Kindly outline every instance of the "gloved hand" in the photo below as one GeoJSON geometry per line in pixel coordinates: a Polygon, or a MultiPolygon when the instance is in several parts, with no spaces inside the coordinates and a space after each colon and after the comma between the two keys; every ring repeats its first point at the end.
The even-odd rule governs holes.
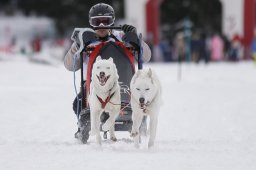
{"type": "Polygon", "coordinates": [[[140,45],[140,42],[138,37],[136,33],[132,32],[129,32],[125,34],[122,38],[123,41],[129,43],[137,49],[139,49],[140,45]]]}
{"type": "Polygon", "coordinates": [[[76,47],[79,49],[81,43],[83,43],[80,41],[83,41],[85,47],[86,46],[88,45],[92,42],[97,40],[97,38],[94,30],[90,28],[75,28],[72,34],[71,39],[71,40],[75,42],[76,47]],[[82,35],[82,40],[79,39],[79,35],[81,31],[82,35]]]}
{"type": "Polygon", "coordinates": [[[97,41],[97,39],[96,35],[94,31],[89,31],[91,30],[83,32],[82,36],[83,42],[85,47],[89,45],[91,43],[95,41],[97,41]]]}
{"type": "Polygon", "coordinates": [[[133,32],[137,34],[137,31],[135,27],[131,25],[123,24],[125,25],[122,25],[121,29],[125,32],[123,33],[132,32],[133,32]]]}

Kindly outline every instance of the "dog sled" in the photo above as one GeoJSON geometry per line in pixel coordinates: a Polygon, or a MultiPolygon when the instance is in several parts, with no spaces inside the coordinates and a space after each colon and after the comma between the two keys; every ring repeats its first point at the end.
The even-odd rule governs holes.
{"type": "MultiPolygon", "coordinates": [[[[132,123],[132,112],[130,104],[130,92],[129,88],[131,79],[135,72],[135,55],[138,55],[138,69],[142,69],[141,48],[136,48],[130,45],[126,47],[124,42],[116,41],[111,41],[107,42],[102,42],[97,45],[93,48],[81,47],[81,45],[79,50],[81,62],[81,82],[82,102],[82,111],[78,114],[83,114],[84,111],[89,109],[87,98],[90,92],[90,84],[93,65],[99,55],[103,59],[108,59],[112,57],[117,69],[119,76],[119,82],[121,89],[121,108],[120,113],[115,122],[115,131],[131,131],[132,123]],[[87,69],[87,78],[88,79],[84,80],[83,53],[89,54],[89,59],[87,69]],[[86,89],[82,88],[86,86],[86,89]]],[[[81,142],[86,143],[89,137],[90,126],[90,122],[87,121],[86,126],[83,130],[81,137],[81,142]]],[[[84,30],[75,30],[72,35],[72,41],[78,41],[83,45],[83,39],[82,35],[84,30]]],[[[102,124],[106,121],[108,117],[108,113],[102,113],[101,120],[102,124]]],[[[146,118],[144,118],[143,124],[141,128],[145,134],[146,128],[146,118]]],[[[121,29],[121,27],[102,27],[105,29],[121,29]]],[[[107,139],[107,132],[104,132],[104,138],[107,139]]],[[[139,40],[137,41],[141,42],[141,35],[139,40]]],[[[101,27],[96,28],[100,29],[101,27]]]]}

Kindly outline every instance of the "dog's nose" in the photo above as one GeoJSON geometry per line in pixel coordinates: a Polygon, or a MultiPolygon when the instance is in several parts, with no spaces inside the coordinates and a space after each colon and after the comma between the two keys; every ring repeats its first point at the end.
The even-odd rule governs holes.
{"type": "Polygon", "coordinates": [[[104,77],[105,76],[105,72],[100,72],[100,77],[104,77]]]}
{"type": "Polygon", "coordinates": [[[145,98],[141,97],[140,99],[139,97],[139,102],[142,103],[143,103],[145,102],[145,98]]]}

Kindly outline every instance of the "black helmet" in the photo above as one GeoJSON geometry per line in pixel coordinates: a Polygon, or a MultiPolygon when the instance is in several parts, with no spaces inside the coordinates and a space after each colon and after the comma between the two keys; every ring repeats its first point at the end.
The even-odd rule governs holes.
{"type": "Polygon", "coordinates": [[[109,5],[104,3],[99,3],[91,7],[91,8],[89,12],[89,22],[92,27],[96,27],[101,25],[102,26],[110,26],[114,24],[115,17],[115,13],[113,8],[109,5]]]}

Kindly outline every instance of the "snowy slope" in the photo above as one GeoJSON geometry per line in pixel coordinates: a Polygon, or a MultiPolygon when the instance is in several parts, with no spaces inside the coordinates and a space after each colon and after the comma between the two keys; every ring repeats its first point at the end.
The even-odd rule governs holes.
{"type": "MultiPolygon", "coordinates": [[[[178,64],[150,64],[146,66],[153,68],[160,77],[163,88],[163,95],[164,103],[161,110],[155,148],[147,150],[145,141],[140,149],[135,149],[128,132],[121,132],[117,133],[118,142],[103,141],[102,147],[97,146],[94,138],[89,138],[89,144],[83,145],[74,139],[73,135],[76,130],[76,118],[72,111],[72,102],[75,95],[73,85],[73,74],[65,70],[62,65],[41,65],[29,62],[25,59],[17,57],[12,60],[0,60],[0,170],[28,170],[32,169],[43,170],[68,170],[72,169],[115,170],[119,169],[126,170],[153,170],[158,169],[191,170],[254,170],[256,166],[256,67],[252,62],[230,63],[213,63],[206,65],[182,64],[182,79],[178,82],[177,77],[178,64]]],[[[76,78],[79,79],[79,73],[76,78]]]]}

